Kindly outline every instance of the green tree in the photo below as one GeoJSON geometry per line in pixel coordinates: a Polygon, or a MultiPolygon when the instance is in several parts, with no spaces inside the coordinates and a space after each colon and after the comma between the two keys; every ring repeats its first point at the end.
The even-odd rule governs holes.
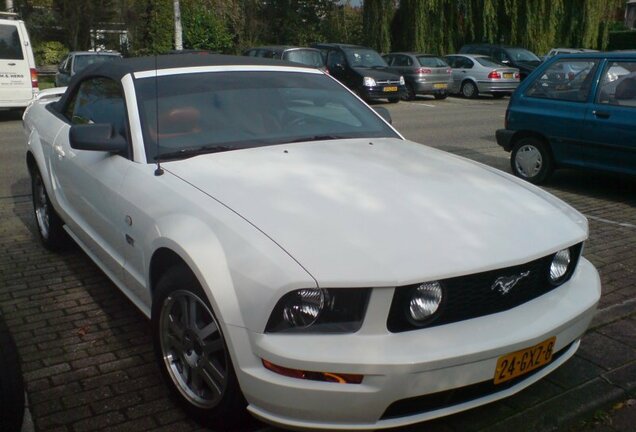
{"type": "Polygon", "coordinates": [[[131,4],[126,12],[126,21],[131,34],[132,49],[133,53],[140,55],[165,53],[173,48],[174,25],[173,24],[173,5],[172,0],[136,0],[131,4]]]}
{"type": "Polygon", "coordinates": [[[225,25],[221,17],[217,15],[217,10],[213,2],[203,2],[195,0],[181,0],[184,43],[184,48],[199,49],[205,49],[226,52],[232,49],[234,45],[232,36],[225,25]]]}
{"type": "Polygon", "coordinates": [[[365,0],[363,8],[363,31],[365,44],[375,49],[380,52],[389,52],[391,49],[391,22],[393,18],[394,10],[393,0],[365,0]]]}

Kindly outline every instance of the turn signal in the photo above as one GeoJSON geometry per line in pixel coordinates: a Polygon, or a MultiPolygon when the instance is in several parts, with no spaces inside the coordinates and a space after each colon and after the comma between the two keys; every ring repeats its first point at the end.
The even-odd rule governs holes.
{"type": "Polygon", "coordinates": [[[361,384],[364,375],[352,374],[347,374],[323,372],[316,372],[299,370],[276,365],[262,358],[262,363],[265,368],[281,375],[294,378],[336,383],[343,384],[361,384]]]}
{"type": "Polygon", "coordinates": [[[38,74],[36,69],[35,68],[31,68],[30,70],[30,74],[31,78],[32,88],[38,88],[38,74]]]}

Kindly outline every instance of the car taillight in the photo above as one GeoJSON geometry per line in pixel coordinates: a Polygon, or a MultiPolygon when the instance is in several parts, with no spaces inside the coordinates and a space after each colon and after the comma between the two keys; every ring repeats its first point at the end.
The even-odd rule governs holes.
{"type": "Polygon", "coordinates": [[[419,68],[415,71],[419,74],[431,74],[432,72],[432,70],[428,68],[419,68]]]}
{"type": "Polygon", "coordinates": [[[492,71],[488,74],[488,78],[491,79],[501,79],[501,74],[497,71],[492,71]]]}
{"type": "Polygon", "coordinates": [[[521,73],[517,72],[514,74],[514,78],[516,79],[520,79],[520,74],[521,73]]]}
{"type": "Polygon", "coordinates": [[[31,68],[30,71],[32,87],[34,88],[38,88],[38,76],[37,71],[35,68],[31,68]]]}

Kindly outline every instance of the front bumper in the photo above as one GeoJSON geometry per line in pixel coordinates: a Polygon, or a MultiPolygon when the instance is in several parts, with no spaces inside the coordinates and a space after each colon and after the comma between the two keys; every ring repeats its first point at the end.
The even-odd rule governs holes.
{"type": "Polygon", "coordinates": [[[412,424],[472,408],[512,395],[548,374],[573,355],[595,312],[600,295],[599,273],[582,257],[576,272],[568,282],[543,296],[505,312],[432,328],[393,334],[386,329],[386,319],[394,289],[374,289],[361,331],[351,335],[319,335],[263,334],[236,327],[229,327],[237,373],[251,413],[268,422],[292,427],[343,430],[377,429],[412,424]],[[396,416],[386,409],[407,399],[483,383],[492,383],[497,361],[500,356],[532,346],[556,335],[555,353],[561,354],[542,369],[514,383],[476,397],[396,416]],[[264,368],[261,359],[289,368],[326,372],[364,374],[362,384],[338,384],[297,379],[279,375],[264,368]]]}
{"type": "Polygon", "coordinates": [[[404,86],[398,86],[391,84],[392,85],[369,87],[360,87],[359,92],[360,96],[365,100],[390,99],[397,98],[401,98],[405,94],[405,90],[404,86]],[[397,91],[384,91],[388,87],[397,87],[397,91]]]}

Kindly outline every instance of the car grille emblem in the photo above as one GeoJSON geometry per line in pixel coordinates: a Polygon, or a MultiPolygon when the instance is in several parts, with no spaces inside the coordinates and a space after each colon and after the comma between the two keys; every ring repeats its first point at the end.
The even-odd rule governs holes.
{"type": "Polygon", "coordinates": [[[496,290],[502,295],[508,294],[517,283],[522,279],[530,274],[530,271],[525,271],[517,275],[509,276],[504,276],[497,278],[491,287],[491,290],[496,290]]]}

